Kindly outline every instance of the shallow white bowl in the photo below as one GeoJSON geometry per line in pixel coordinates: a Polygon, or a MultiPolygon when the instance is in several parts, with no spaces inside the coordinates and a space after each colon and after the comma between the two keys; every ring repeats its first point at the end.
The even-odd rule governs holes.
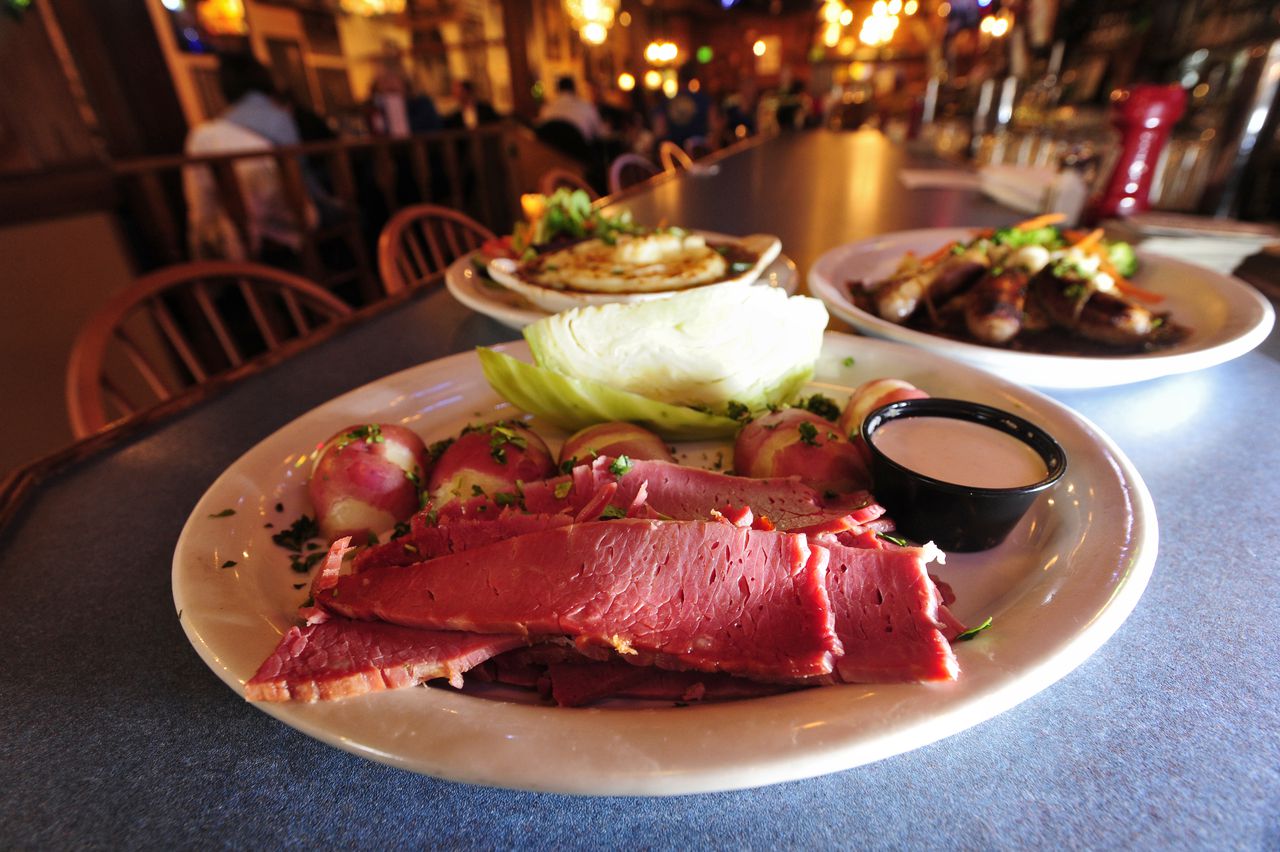
{"type": "MultiPolygon", "coordinates": [[[[554,313],[579,307],[620,302],[633,302],[664,298],[679,292],[685,292],[697,287],[641,293],[591,293],[545,287],[523,280],[517,273],[519,262],[508,258],[490,260],[488,271],[493,279],[509,289],[521,295],[538,308],[554,313]]],[[[781,241],[777,236],[758,234],[736,237],[705,231],[695,231],[707,239],[708,244],[735,243],[758,255],[758,261],[747,271],[731,278],[721,279],[710,283],[725,283],[729,281],[752,283],[777,258],[781,250],[781,241]]]]}

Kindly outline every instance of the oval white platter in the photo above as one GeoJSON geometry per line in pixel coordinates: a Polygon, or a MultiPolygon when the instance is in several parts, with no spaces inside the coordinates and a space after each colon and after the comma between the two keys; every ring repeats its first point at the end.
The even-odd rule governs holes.
{"type": "MultiPolygon", "coordinates": [[[[1068,470],[1054,491],[1040,499],[1005,543],[986,553],[953,555],[935,571],[958,595],[954,613],[973,625],[991,615],[993,627],[956,649],[963,673],[952,684],[839,686],[729,703],[658,708],[606,707],[567,709],[486,698],[436,687],[420,687],[326,703],[256,705],[282,722],[335,747],[401,768],[464,782],[565,793],[664,795],[745,788],[844,770],[917,748],[978,724],[1044,689],[1076,667],[1114,633],[1138,601],[1156,560],[1157,524],[1150,495],[1137,472],[1112,441],[1076,413],[1041,394],[919,348],[828,332],[813,387],[843,402],[850,388],[871,377],[899,376],[938,396],[967,398],[1014,411],[1050,431],[1069,454],[1068,470]]],[[[307,412],[248,451],[213,483],[190,515],[174,553],[172,576],[175,610],[195,650],[237,695],[296,617],[309,577],[291,572],[286,554],[269,540],[272,533],[306,511],[304,458],[320,441],[349,424],[379,421],[405,424],[430,441],[455,434],[466,424],[514,413],[485,383],[475,354],[463,353],[388,376],[307,412]]],[[[527,359],[527,348],[518,343],[498,347],[527,359]]]]}

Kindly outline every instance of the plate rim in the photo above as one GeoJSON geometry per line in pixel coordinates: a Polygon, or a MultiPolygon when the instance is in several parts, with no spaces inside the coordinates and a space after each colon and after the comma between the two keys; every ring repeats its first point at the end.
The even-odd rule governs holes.
{"type": "MultiPolygon", "coordinates": [[[[455,781],[516,789],[592,795],[671,795],[743,789],[847,770],[924,746],[978,725],[1030,698],[1067,675],[1110,639],[1136,606],[1155,568],[1158,545],[1158,524],[1151,495],[1137,470],[1112,439],[1076,411],[1034,390],[994,377],[983,379],[1009,387],[1074,422],[1098,446],[1103,458],[1115,466],[1117,480],[1130,500],[1130,526],[1136,533],[1129,568],[1115,585],[1109,599],[1084,628],[1073,631],[1050,655],[1039,657],[1033,666],[997,689],[968,694],[951,702],[943,713],[933,712],[868,743],[856,739],[818,754],[778,755],[733,767],[733,780],[725,781],[724,772],[644,775],[623,773],[603,782],[599,778],[575,783],[556,777],[511,782],[474,768],[425,767],[422,761],[380,750],[326,730],[322,717],[294,711],[298,706],[255,703],[256,708],[317,740],[378,762],[455,781]]],[[[220,473],[193,508],[175,547],[171,576],[175,608],[186,637],[206,665],[238,694],[243,695],[242,680],[218,659],[217,653],[203,642],[191,620],[181,618],[185,581],[182,563],[196,529],[216,492],[244,462],[288,433],[298,421],[396,378],[430,367],[440,370],[476,357],[469,350],[393,373],[336,397],[304,413],[261,440],[220,473]]],[[[550,709],[549,713],[621,713],[640,720],[650,711],[550,709]]],[[[714,719],[721,704],[685,709],[714,719]]],[[[519,355],[528,348],[518,341],[497,347],[519,355]]],[[[868,341],[836,332],[827,335],[862,345],[868,341]]],[[[468,698],[434,690],[445,702],[468,698]]],[[[872,346],[902,347],[892,342],[873,341],[872,346]]],[[[913,691],[928,687],[908,685],[913,691]]]]}
{"type": "MultiPolygon", "coordinates": [[[[472,261],[479,250],[475,250],[457,259],[446,268],[445,277],[446,288],[455,299],[469,309],[490,318],[514,330],[519,330],[531,323],[555,314],[531,304],[527,308],[483,299],[472,289],[463,284],[461,279],[469,273],[475,274],[472,261]]],[[[754,280],[759,281],[777,269],[780,276],[784,274],[788,277],[781,288],[791,296],[796,293],[800,279],[797,263],[784,252],[779,251],[772,261],[762,269],[754,280]]],[[[497,286],[507,289],[505,285],[495,282],[497,286]]],[[[508,290],[512,293],[523,298],[521,294],[508,290]]]]}
{"type": "Polygon", "coordinates": [[[1040,388],[1059,389],[1089,389],[1116,386],[1206,369],[1245,355],[1265,341],[1275,324],[1275,310],[1265,297],[1246,282],[1179,259],[1137,248],[1139,257],[1212,280],[1218,292],[1233,295],[1250,304],[1257,312],[1255,321],[1241,333],[1208,346],[1189,351],[1160,352],[1108,358],[1011,351],[970,342],[954,340],[899,326],[862,310],[845,297],[834,268],[858,250],[889,242],[937,241],[937,245],[972,235],[974,227],[919,228],[892,232],[845,243],[828,249],[813,262],[806,278],[811,293],[823,301],[831,312],[863,334],[926,349],[1040,388]],[[1079,376],[1079,380],[1049,378],[1079,376]]]}
{"type": "Polygon", "coordinates": [[[708,240],[739,243],[749,239],[769,240],[768,246],[749,270],[734,277],[682,289],[633,294],[612,294],[586,291],[560,290],[528,282],[494,264],[504,258],[490,259],[486,266],[491,277],[500,284],[519,294],[537,306],[552,313],[577,307],[584,307],[623,301],[643,301],[664,298],[704,286],[736,282],[753,283],[768,269],[781,253],[782,243],[778,235],[761,233],[736,236],[703,229],[686,229],[687,233],[701,235],[708,240]]]}

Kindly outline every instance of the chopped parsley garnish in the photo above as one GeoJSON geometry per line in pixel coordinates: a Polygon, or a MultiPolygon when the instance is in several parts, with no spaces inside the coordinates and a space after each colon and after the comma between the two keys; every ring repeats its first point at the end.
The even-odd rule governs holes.
{"type": "Polygon", "coordinates": [[[830,421],[836,421],[840,415],[840,408],[834,400],[820,393],[816,393],[801,401],[799,406],[830,421]]]}
{"type": "Polygon", "coordinates": [[[521,499],[519,494],[508,492],[496,492],[493,496],[494,501],[498,506],[502,507],[518,505],[521,499]]]}
{"type": "Polygon", "coordinates": [[[490,453],[492,458],[500,464],[506,464],[506,446],[511,445],[524,450],[527,446],[527,439],[508,426],[501,423],[496,423],[489,426],[490,442],[490,453]]]}
{"type": "Polygon", "coordinates": [[[298,553],[292,554],[290,558],[290,566],[292,570],[298,573],[307,573],[326,555],[326,551],[316,551],[304,556],[298,553]]]}
{"type": "Polygon", "coordinates": [[[226,569],[226,568],[235,567],[238,563],[234,560],[226,560],[221,566],[221,568],[226,569]]]}
{"type": "Polygon", "coordinates": [[[626,512],[621,508],[612,504],[608,504],[604,509],[600,517],[601,520],[619,519],[626,517],[626,512]]]}
{"type": "Polygon", "coordinates": [[[559,466],[560,473],[570,473],[577,463],[577,457],[571,457],[564,460],[559,466]]]}
{"type": "Polygon", "coordinates": [[[378,545],[379,541],[377,534],[371,531],[367,535],[366,544],[370,546],[378,545]]]}
{"type": "Polygon", "coordinates": [[[843,359],[842,363],[844,367],[851,367],[855,365],[855,360],[852,356],[848,356],[843,359]]]}
{"type": "Polygon", "coordinates": [[[471,490],[472,496],[477,497],[482,497],[486,496],[484,489],[479,485],[473,485],[471,490]]]}
{"type": "Polygon", "coordinates": [[[430,526],[438,526],[438,510],[433,508],[427,511],[423,515],[424,521],[430,526]]]}
{"type": "Polygon", "coordinates": [[[572,489],[573,485],[572,481],[566,479],[566,481],[559,483],[554,487],[553,492],[556,499],[565,499],[572,489]]]}
{"type": "Polygon", "coordinates": [[[391,536],[391,540],[395,540],[408,534],[411,530],[411,526],[409,522],[405,521],[406,522],[400,522],[395,525],[391,536]]]}
{"type": "Polygon", "coordinates": [[[906,539],[883,532],[876,533],[878,538],[901,547],[907,547],[909,545],[906,539]]]}
{"type": "Polygon", "coordinates": [[[993,621],[992,617],[988,617],[981,624],[974,628],[965,631],[959,634],[952,642],[970,641],[980,633],[991,627],[993,621]]]}
{"type": "Polygon", "coordinates": [[[798,424],[798,430],[802,443],[813,446],[818,446],[816,438],[818,433],[816,427],[812,423],[805,421],[798,424]]]}
{"type": "Polygon", "coordinates": [[[308,541],[319,537],[320,533],[318,525],[314,519],[304,514],[292,523],[288,528],[272,535],[272,541],[279,546],[289,550],[301,551],[308,541]]]}
{"type": "Polygon", "coordinates": [[[416,466],[411,470],[405,471],[405,476],[408,481],[417,486],[421,486],[421,474],[416,466]]]}
{"type": "Polygon", "coordinates": [[[366,424],[352,429],[340,437],[336,444],[336,448],[340,450],[351,444],[363,440],[366,444],[385,443],[385,438],[381,432],[381,426],[377,424],[366,424]]]}
{"type": "Polygon", "coordinates": [[[230,508],[227,508],[217,513],[211,514],[208,517],[213,519],[229,517],[235,515],[236,511],[230,508]]]}
{"type": "Polygon", "coordinates": [[[744,422],[750,419],[751,413],[749,407],[744,404],[734,400],[730,400],[727,404],[726,409],[726,414],[731,419],[744,422]]]}
{"type": "Polygon", "coordinates": [[[609,472],[620,478],[626,475],[632,469],[633,465],[632,461],[625,454],[621,454],[609,465],[609,472]]]}
{"type": "Polygon", "coordinates": [[[437,441],[429,445],[428,452],[433,459],[437,459],[454,443],[455,439],[451,437],[449,438],[437,441]]]}

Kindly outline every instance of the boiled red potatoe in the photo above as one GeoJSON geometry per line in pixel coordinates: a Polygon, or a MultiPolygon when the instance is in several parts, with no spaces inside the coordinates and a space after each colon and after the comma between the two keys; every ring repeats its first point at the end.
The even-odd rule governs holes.
{"type": "Polygon", "coordinates": [[[614,421],[589,426],[576,432],[566,440],[560,451],[559,458],[562,469],[568,463],[586,463],[598,456],[617,458],[624,455],[631,459],[658,460],[671,462],[675,460],[663,439],[655,433],[643,427],[625,422],[614,421]]]}
{"type": "Polygon", "coordinates": [[[928,398],[929,394],[910,383],[899,379],[877,379],[866,382],[855,389],[838,421],[839,431],[861,449],[861,426],[867,415],[879,407],[903,400],[922,398],[928,398]]]}
{"type": "Polygon", "coordinates": [[[469,428],[442,453],[437,460],[428,483],[428,489],[432,502],[436,508],[455,501],[464,501],[481,496],[494,497],[499,494],[516,494],[519,482],[529,482],[549,477],[556,471],[552,454],[543,440],[529,429],[513,421],[500,421],[469,428]]]}
{"type": "Polygon", "coordinates": [[[767,414],[748,423],[740,431],[735,442],[734,465],[737,474],[757,478],[799,476],[803,482],[823,491],[845,492],[867,487],[870,477],[866,463],[850,442],[845,439],[836,425],[818,415],[801,408],[790,408],[767,414]]]}
{"type": "Polygon", "coordinates": [[[349,427],[331,437],[324,445],[316,459],[307,487],[321,532],[330,540],[349,535],[360,537],[388,529],[410,517],[420,506],[419,493],[429,465],[429,455],[421,438],[411,430],[394,424],[364,424],[349,427]]]}

